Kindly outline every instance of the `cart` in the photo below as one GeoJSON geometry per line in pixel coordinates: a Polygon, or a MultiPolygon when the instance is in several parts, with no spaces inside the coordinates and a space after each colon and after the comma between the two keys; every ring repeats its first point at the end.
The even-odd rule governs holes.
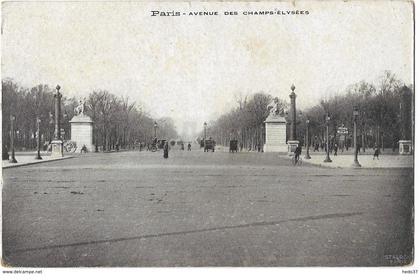
{"type": "Polygon", "coordinates": [[[208,139],[204,141],[204,152],[208,152],[210,149],[213,153],[215,150],[215,141],[211,139],[208,139]]]}
{"type": "Polygon", "coordinates": [[[236,140],[230,140],[229,148],[229,152],[234,153],[234,152],[238,152],[238,141],[236,140]]]}

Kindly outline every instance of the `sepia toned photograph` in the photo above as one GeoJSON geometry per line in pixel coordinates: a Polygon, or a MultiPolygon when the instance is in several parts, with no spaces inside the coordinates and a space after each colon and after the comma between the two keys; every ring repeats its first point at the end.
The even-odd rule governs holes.
{"type": "Polygon", "coordinates": [[[409,1],[362,1],[177,2],[91,1],[3,1],[1,10],[2,226],[2,271],[15,268],[88,267],[402,267],[415,264],[414,249],[414,3],[409,1]]]}

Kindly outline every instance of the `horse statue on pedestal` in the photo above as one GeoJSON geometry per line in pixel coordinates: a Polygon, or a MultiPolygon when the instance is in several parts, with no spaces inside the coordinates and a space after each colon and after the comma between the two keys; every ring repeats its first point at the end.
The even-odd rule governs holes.
{"type": "Polygon", "coordinates": [[[267,105],[267,108],[270,112],[269,116],[284,116],[284,109],[282,108],[279,100],[278,97],[275,97],[271,103],[267,105]]]}
{"type": "Polygon", "coordinates": [[[74,109],[74,113],[76,116],[79,115],[84,115],[86,101],[85,97],[83,100],[79,100],[79,105],[75,108],[74,109]]]}

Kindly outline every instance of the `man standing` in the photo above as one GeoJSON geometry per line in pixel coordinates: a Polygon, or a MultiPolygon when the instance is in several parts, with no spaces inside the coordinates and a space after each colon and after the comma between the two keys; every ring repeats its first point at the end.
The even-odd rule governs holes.
{"type": "Polygon", "coordinates": [[[379,160],[379,156],[380,152],[379,147],[375,142],[374,151],[373,159],[374,161],[376,156],[377,160],[379,160]]]}

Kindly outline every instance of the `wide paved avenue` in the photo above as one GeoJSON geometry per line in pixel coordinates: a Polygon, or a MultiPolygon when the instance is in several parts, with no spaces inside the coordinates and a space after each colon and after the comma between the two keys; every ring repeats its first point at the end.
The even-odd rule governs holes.
{"type": "Polygon", "coordinates": [[[411,260],[412,235],[413,169],[365,169],[327,168],[305,164],[292,167],[290,160],[273,153],[242,153],[232,154],[220,151],[205,153],[200,150],[187,151],[171,150],[167,160],[163,159],[162,152],[145,152],[91,153],[71,159],[3,170],[3,263],[16,266],[255,266],[363,266],[408,264],[411,260]]]}

